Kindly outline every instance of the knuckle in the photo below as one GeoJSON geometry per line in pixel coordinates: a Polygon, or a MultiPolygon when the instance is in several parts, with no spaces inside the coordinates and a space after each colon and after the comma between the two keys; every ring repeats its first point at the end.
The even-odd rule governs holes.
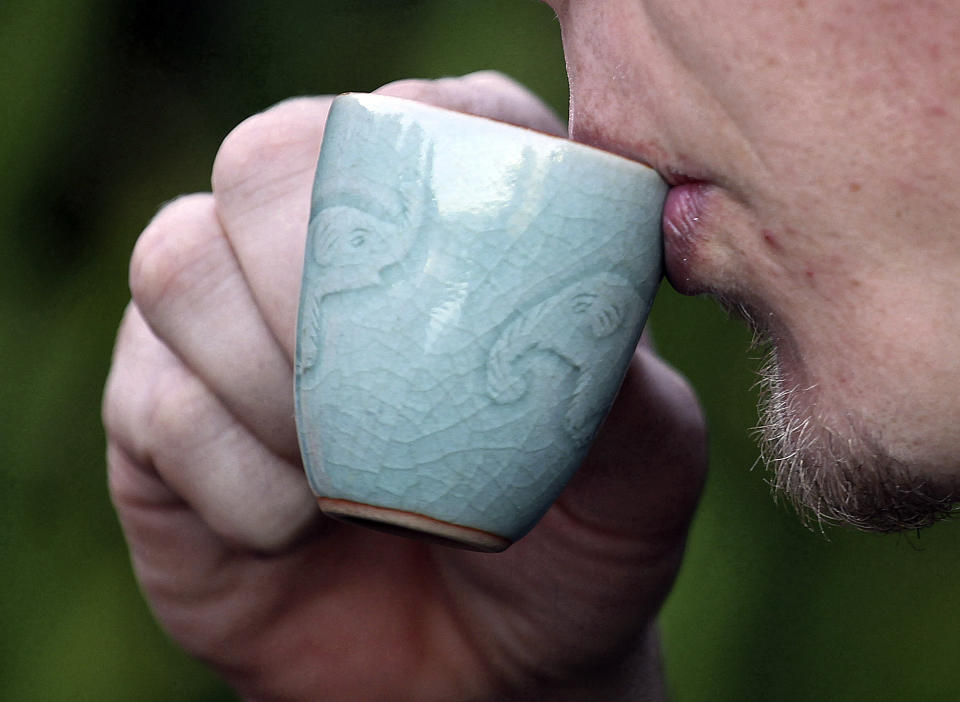
{"type": "Polygon", "coordinates": [[[132,254],[129,273],[131,293],[139,308],[148,315],[160,305],[166,297],[190,283],[196,263],[203,260],[204,250],[209,246],[210,231],[217,231],[210,226],[210,219],[215,216],[212,209],[212,200],[208,194],[194,194],[180,197],[164,206],[139,237],[132,254]]]}
{"type": "Polygon", "coordinates": [[[148,432],[150,452],[154,457],[165,455],[181,455],[196,448],[198,444],[206,440],[211,429],[210,394],[200,380],[181,367],[162,372],[155,378],[145,414],[144,424],[148,432]]]}
{"type": "Polygon", "coordinates": [[[205,389],[199,379],[192,375],[152,333],[145,323],[135,305],[131,304],[122,322],[112,365],[104,391],[102,415],[107,438],[135,460],[145,464],[151,462],[158,451],[162,453],[172,446],[183,446],[189,437],[198,433],[198,428],[205,427],[204,395],[205,389]]]}
{"type": "Polygon", "coordinates": [[[251,116],[241,122],[229,132],[221,144],[215,157],[212,174],[213,188],[215,192],[236,188],[252,175],[264,149],[268,147],[270,140],[278,138],[272,126],[274,116],[268,111],[251,116]]]}
{"type": "Polygon", "coordinates": [[[124,434],[124,399],[130,396],[125,389],[125,369],[129,352],[123,339],[127,334],[126,329],[129,325],[128,314],[121,324],[115,349],[113,362],[105,383],[102,401],[101,417],[107,438],[124,434]]]}
{"type": "Polygon", "coordinates": [[[107,439],[122,447],[129,454],[140,460],[145,458],[143,411],[151,394],[151,383],[156,376],[155,367],[149,360],[156,353],[158,343],[148,330],[135,305],[131,303],[127,308],[118,333],[111,368],[105,384],[102,406],[102,419],[107,439]]]}
{"type": "MultiPolygon", "coordinates": [[[[264,111],[247,118],[231,130],[222,142],[214,161],[212,177],[213,189],[218,195],[235,194],[242,197],[262,180],[267,164],[292,162],[299,165],[298,153],[304,149],[304,145],[316,143],[317,149],[332,97],[302,97],[285,100],[264,111]]],[[[316,156],[309,148],[306,161],[312,165],[316,156]]]]}

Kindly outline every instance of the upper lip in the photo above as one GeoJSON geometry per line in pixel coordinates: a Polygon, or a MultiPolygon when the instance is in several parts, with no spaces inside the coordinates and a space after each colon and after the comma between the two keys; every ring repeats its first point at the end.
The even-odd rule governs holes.
{"type": "Polygon", "coordinates": [[[712,180],[707,173],[703,172],[689,164],[682,163],[680,159],[675,159],[663,148],[653,142],[636,145],[626,145],[605,136],[602,132],[574,130],[569,137],[573,140],[611,152],[655,169],[668,185],[675,186],[699,182],[708,182],[712,180]]]}
{"type": "Polygon", "coordinates": [[[704,182],[708,179],[702,177],[693,176],[681,171],[669,169],[663,170],[657,169],[663,179],[671,186],[685,185],[692,183],[704,182]]]}

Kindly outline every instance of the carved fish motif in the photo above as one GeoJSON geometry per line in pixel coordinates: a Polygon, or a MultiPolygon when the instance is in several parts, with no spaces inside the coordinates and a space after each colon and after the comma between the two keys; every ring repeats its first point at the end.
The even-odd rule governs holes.
{"type": "Polygon", "coordinates": [[[317,365],[320,349],[322,299],[332,294],[380,285],[382,271],[402,261],[410,252],[422,226],[427,205],[431,200],[429,186],[433,151],[424,145],[424,137],[420,128],[412,127],[399,137],[395,156],[385,160],[383,181],[361,187],[349,179],[349,170],[341,181],[320,189],[310,223],[310,249],[305,266],[316,266],[310,294],[302,300],[300,340],[297,356],[296,372],[305,388],[313,387],[307,377],[317,365]],[[396,200],[399,196],[401,212],[392,215],[384,211],[383,202],[396,200]]]}
{"type": "Polygon", "coordinates": [[[564,427],[575,443],[581,445],[590,439],[595,417],[606,410],[607,384],[619,380],[611,375],[623,372],[615,364],[603,363],[606,340],[619,341],[620,334],[633,332],[634,324],[643,311],[640,296],[624,277],[603,272],[581,280],[529,309],[508,324],[489,351],[486,382],[488,395],[500,405],[518,401],[528,392],[529,384],[518,362],[533,352],[551,352],[571,365],[577,373],[574,390],[564,418],[564,427]]]}

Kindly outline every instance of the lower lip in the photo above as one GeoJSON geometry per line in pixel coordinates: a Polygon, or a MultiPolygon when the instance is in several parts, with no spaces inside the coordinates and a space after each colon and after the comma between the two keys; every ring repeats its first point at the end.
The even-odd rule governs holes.
{"type": "Polygon", "coordinates": [[[664,238],[664,254],[667,277],[673,287],[683,294],[693,295],[704,291],[702,287],[695,279],[694,272],[698,245],[704,235],[703,219],[706,211],[709,186],[701,182],[693,182],[674,186],[669,190],[665,201],[662,219],[662,226],[664,238]]]}

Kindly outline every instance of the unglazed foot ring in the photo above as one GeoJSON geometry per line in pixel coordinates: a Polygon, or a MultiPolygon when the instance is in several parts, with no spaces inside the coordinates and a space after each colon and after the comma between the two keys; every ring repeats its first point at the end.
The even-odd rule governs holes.
{"type": "Polygon", "coordinates": [[[417,537],[450,546],[490,553],[501,552],[511,545],[511,541],[501,536],[480,530],[438,520],[411,512],[376,506],[340,499],[320,497],[318,503],[323,513],[338,520],[401,535],[417,537]]]}

